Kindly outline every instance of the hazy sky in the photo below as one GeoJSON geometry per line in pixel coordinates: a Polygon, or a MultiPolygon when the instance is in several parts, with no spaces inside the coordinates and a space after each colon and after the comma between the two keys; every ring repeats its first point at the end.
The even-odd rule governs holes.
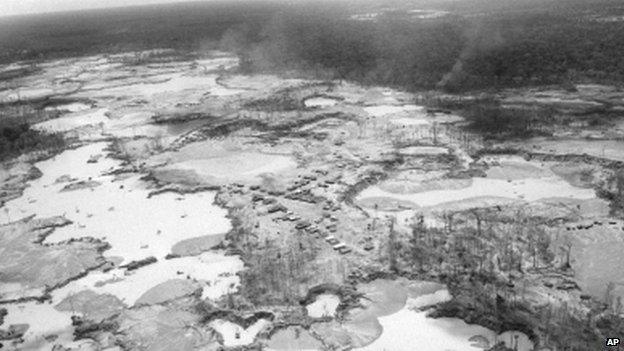
{"type": "Polygon", "coordinates": [[[0,0],[0,16],[4,16],[20,14],[54,12],[84,9],[125,6],[163,3],[186,2],[190,0],[0,0]]]}

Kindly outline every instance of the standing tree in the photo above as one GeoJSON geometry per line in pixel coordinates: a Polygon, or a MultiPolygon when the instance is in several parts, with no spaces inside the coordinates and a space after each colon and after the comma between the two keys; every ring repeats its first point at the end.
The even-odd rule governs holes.
{"type": "Polygon", "coordinates": [[[416,224],[412,226],[412,238],[410,239],[411,255],[412,264],[414,265],[416,269],[422,271],[424,268],[424,258],[425,251],[423,239],[424,235],[426,235],[426,229],[424,225],[424,217],[419,214],[416,224]]]}
{"type": "Polygon", "coordinates": [[[564,256],[564,258],[561,269],[566,270],[570,269],[571,267],[571,252],[573,244],[572,243],[570,238],[566,236],[564,240],[565,240],[563,244],[560,248],[564,256]]]}
{"type": "Polygon", "coordinates": [[[616,191],[615,198],[613,204],[614,210],[620,211],[624,211],[624,170],[619,170],[615,176],[615,183],[616,191]]]}
{"type": "Polygon", "coordinates": [[[397,242],[396,233],[394,229],[396,218],[391,216],[390,223],[388,241],[388,257],[389,267],[390,271],[394,272],[398,272],[397,251],[397,242]]]}

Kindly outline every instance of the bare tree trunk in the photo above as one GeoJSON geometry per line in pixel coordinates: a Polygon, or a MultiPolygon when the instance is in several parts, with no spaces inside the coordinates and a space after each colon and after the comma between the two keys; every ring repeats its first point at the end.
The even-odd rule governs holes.
{"type": "Polygon", "coordinates": [[[389,267],[390,271],[396,272],[398,269],[396,247],[397,244],[396,239],[396,234],[394,230],[394,226],[395,224],[396,218],[392,217],[390,224],[389,238],[388,243],[388,253],[389,267]]]}

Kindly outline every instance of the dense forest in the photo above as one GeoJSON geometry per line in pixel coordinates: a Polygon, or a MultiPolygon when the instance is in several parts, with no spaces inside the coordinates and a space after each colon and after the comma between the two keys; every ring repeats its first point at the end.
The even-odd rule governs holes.
{"type": "Polygon", "coordinates": [[[279,7],[276,3],[251,1],[231,2],[222,0],[206,3],[187,3],[81,11],[36,15],[0,17],[0,63],[7,63],[19,60],[45,60],[75,56],[169,48],[180,50],[198,50],[211,49],[227,29],[243,23],[259,26],[269,20],[277,11],[279,7]]]}
{"type": "Polygon", "coordinates": [[[0,62],[19,60],[38,60],[69,56],[160,48],[199,51],[218,48],[237,51],[251,70],[273,70],[296,69],[324,77],[354,80],[366,84],[390,85],[410,90],[443,88],[452,91],[546,84],[557,84],[575,81],[621,82],[624,77],[624,61],[620,59],[624,48],[624,20],[617,20],[624,15],[624,6],[616,0],[546,0],[496,1],[474,0],[457,1],[439,0],[392,1],[381,3],[366,0],[355,2],[304,1],[295,3],[246,1],[234,2],[220,1],[66,13],[53,15],[0,18],[0,62]],[[441,11],[443,16],[428,18],[413,17],[413,11],[441,11]],[[375,20],[355,20],[353,15],[376,14],[375,20]]]}
{"type": "Polygon", "coordinates": [[[624,77],[624,62],[619,58],[624,49],[624,21],[602,22],[565,13],[501,13],[473,18],[451,15],[431,20],[415,20],[401,12],[389,12],[377,17],[377,21],[357,21],[327,13],[293,12],[274,17],[264,28],[260,42],[255,41],[256,33],[250,38],[246,33],[252,33],[246,28],[239,28],[237,33],[228,32],[225,37],[225,48],[232,48],[232,37],[239,40],[235,47],[252,69],[285,68],[305,69],[317,73],[322,70],[336,78],[355,80],[363,83],[395,86],[410,90],[441,88],[452,91],[518,86],[567,83],[578,81],[621,82],[624,77]]]}

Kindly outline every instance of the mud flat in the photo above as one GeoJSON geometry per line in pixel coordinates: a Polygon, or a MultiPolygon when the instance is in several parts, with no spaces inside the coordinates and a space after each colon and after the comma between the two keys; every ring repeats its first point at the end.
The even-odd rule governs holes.
{"type": "Polygon", "coordinates": [[[44,161],[36,165],[43,173],[42,177],[30,183],[23,196],[6,204],[2,215],[5,222],[35,214],[39,217],[63,216],[73,223],[57,229],[45,239],[45,243],[59,243],[73,238],[92,237],[103,239],[112,246],[105,253],[107,257],[120,257],[124,263],[152,256],[161,259],[170,253],[171,247],[179,241],[209,234],[223,234],[231,228],[225,216],[227,212],[212,204],[215,193],[201,193],[181,195],[173,193],[167,193],[148,198],[151,191],[138,175],[122,178],[105,174],[119,167],[119,161],[104,157],[94,164],[86,162],[94,155],[106,154],[107,143],[95,143],[73,150],[69,150],[52,159],[44,161]],[[67,191],[60,191],[68,184],[56,181],[65,177],[76,181],[97,181],[102,185],[67,191]],[[206,223],[199,218],[213,218],[214,222],[206,223]]]}
{"type": "Polygon", "coordinates": [[[23,220],[0,226],[0,266],[2,280],[0,284],[0,302],[40,299],[52,288],[66,283],[104,265],[105,261],[101,252],[108,247],[105,243],[93,240],[76,241],[50,246],[41,244],[42,239],[57,227],[69,224],[66,219],[59,217],[43,219],[34,219],[30,217],[23,220]]]}
{"type": "Polygon", "coordinates": [[[525,160],[517,156],[508,156],[502,155],[490,156],[486,155],[478,161],[486,166],[485,177],[456,179],[452,178],[437,179],[399,174],[375,186],[367,188],[358,195],[357,202],[374,216],[395,216],[399,223],[412,223],[412,217],[416,211],[425,214],[425,220],[429,226],[437,227],[443,223],[436,220],[436,213],[443,213],[449,211],[459,211],[474,208],[511,205],[523,203],[542,204],[554,203],[569,204],[576,203],[580,206],[586,207],[598,200],[595,191],[587,186],[579,187],[579,182],[569,182],[570,177],[563,178],[547,164],[525,160]]]}
{"type": "Polygon", "coordinates": [[[307,313],[310,317],[314,318],[331,317],[335,315],[337,307],[340,303],[340,299],[336,296],[331,294],[320,294],[313,303],[306,306],[307,313]]]}
{"type": "MultiPolygon", "coordinates": [[[[480,326],[467,324],[460,319],[452,318],[431,318],[427,316],[434,306],[453,299],[444,285],[431,282],[409,280],[401,278],[397,280],[375,280],[368,283],[358,284],[358,292],[363,294],[360,302],[361,306],[348,311],[341,322],[334,321],[315,324],[311,327],[312,332],[324,341],[325,347],[336,348],[351,348],[355,350],[437,350],[441,351],[454,350],[485,350],[500,342],[512,348],[517,344],[518,350],[527,351],[533,350],[533,345],[524,334],[513,331],[506,332],[499,335],[488,329],[480,326]]],[[[280,343],[272,344],[273,338],[269,343],[269,349],[284,349],[282,345],[299,345],[299,334],[291,330],[284,330],[273,335],[280,343]]],[[[312,348],[314,344],[303,330],[302,340],[307,340],[300,349],[312,348]]]]}
{"type": "Polygon", "coordinates": [[[414,156],[423,155],[441,155],[448,154],[449,150],[445,148],[441,147],[421,146],[411,146],[413,147],[408,147],[400,149],[399,153],[406,155],[414,156]]]}
{"type": "Polygon", "coordinates": [[[97,135],[97,133],[102,131],[104,124],[108,123],[109,119],[106,115],[109,110],[103,109],[96,109],[98,110],[82,112],[84,111],[77,112],[75,115],[61,117],[36,124],[33,128],[40,130],[50,132],[65,132],[79,128],[86,129],[90,127],[93,131],[90,133],[97,135]]]}
{"type": "MultiPolygon", "coordinates": [[[[3,213],[3,222],[33,215],[39,217],[62,216],[66,222],[41,238],[46,242],[57,245],[94,236],[110,244],[110,249],[104,252],[107,258],[118,265],[153,257],[155,262],[134,270],[119,268],[103,271],[91,271],[85,276],[53,291],[50,304],[9,305],[8,324],[29,324],[29,332],[24,336],[26,344],[41,343],[37,348],[51,347],[43,338],[48,335],[65,335],[63,339],[49,341],[63,344],[72,338],[70,313],[56,311],[53,306],[84,291],[113,295],[128,306],[134,305],[146,291],[172,279],[181,278],[198,283],[202,298],[216,299],[236,289],[238,278],[234,273],[244,268],[237,256],[226,256],[218,252],[206,252],[197,256],[165,259],[175,244],[181,240],[204,236],[211,233],[220,235],[231,228],[225,211],[213,205],[214,193],[177,194],[168,193],[150,197],[151,189],[135,175],[118,178],[107,173],[119,167],[119,161],[103,156],[92,162],[93,155],[105,155],[107,143],[95,143],[62,153],[54,158],[36,164],[43,176],[31,182],[22,197],[6,203],[3,213]],[[80,183],[87,180],[86,186],[65,191],[68,182],[80,183]],[[52,323],[38,317],[47,314],[56,318],[52,323]]],[[[26,286],[13,284],[2,288],[3,295],[23,294],[26,286]]],[[[21,266],[28,272],[32,267],[21,266]]]]}
{"type": "Polygon", "coordinates": [[[409,194],[399,194],[387,192],[376,187],[367,188],[359,197],[364,200],[369,197],[378,198],[392,198],[411,202],[422,207],[428,207],[470,199],[485,197],[508,199],[514,199],[530,201],[553,197],[567,197],[575,199],[590,199],[595,197],[594,190],[576,188],[557,178],[526,179],[513,181],[483,178],[472,178],[472,185],[463,189],[451,190],[439,190],[409,194]]]}
{"type": "Polygon", "coordinates": [[[203,298],[216,299],[236,290],[239,280],[235,273],[243,268],[242,262],[236,256],[225,256],[221,253],[206,252],[198,256],[171,259],[159,261],[132,272],[122,269],[114,269],[107,272],[94,272],[83,278],[72,282],[66,286],[53,292],[53,301],[61,301],[65,298],[81,291],[89,290],[102,294],[110,294],[115,296],[125,303],[130,306],[134,305],[148,290],[173,279],[179,278],[199,283],[203,298]]]}
{"type": "MultiPolygon", "coordinates": [[[[174,300],[165,305],[155,305],[139,307],[122,311],[117,318],[119,325],[119,342],[132,349],[143,348],[151,350],[192,350],[200,347],[210,350],[218,350],[220,346],[210,329],[203,327],[199,327],[199,321],[201,317],[189,310],[188,306],[192,302],[192,298],[185,298],[174,300]]],[[[103,344],[113,348],[117,346],[114,342],[104,340],[103,344]]],[[[96,347],[103,343],[99,342],[96,347]]]]}
{"type": "Polygon", "coordinates": [[[148,111],[135,111],[113,116],[108,108],[100,108],[72,113],[58,118],[35,124],[33,128],[41,131],[57,133],[63,133],[68,136],[77,138],[84,141],[97,141],[113,137],[118,138],[139,138],[139,137],[156,139],[163,146],[173,141],[178,137],[201,123],[193,121],[176,125],[156,124],[154,118],[154,112],[148,111]]]}
{"type": "Polygon", "coordinates": [[[316,351],[324,349],[322,343],[311,335],[309,331],[300,327],[287,327],[289,328],[279,330],[273,334],[267,343],[267,350],[274,351],[289,351],[293,350],[310,351],[316,351]]]}
{"type": "Polygon", "coordinates": [[[376,117],[380,117],[390,115],[394,115],[402,113],[407,113],[417,111],[423,111],[425,107],[414,105],[379,105],[375,106],[365,107],[364,111],[372,116],[376,117]]]}
{"type": "MultiPolygon", "coordinates": [[[[50,303],[42,304],[34,302],[7,305],[8,315],[3,326],[27,324],[27,329],[19,348],[49,350],[56,344],[72,347],[73,331],[71,316],[82,314],[76,311],[59,312],[54,306],[85,291],[112,295],[128,306],[138,303],[174,298],[178,295],[167,298],[166,291],[152,293],[152,297],[141,296],[152,288],[166,289],[159,285],[178,277],[198,284],[202,298],[217,299],[237,288],[238,278],[235,273],[243,268],[242,262],[235,256],[226,256],[219,252],[206,252],[196,256],[166,259],[177,242],[212,234],[221,235],[231,228],[226,216],[226,211],[214,205],[214,193],[207,192],[190,194],[167,193],[149,197],[153,190],[149,184],[143,182],[138,174],[120,177],[112,173],[122,163],[106,156],[108,143],[94,143],[67,151],[55,157],[36,164],[42,175],[29,183],[22,196],[5,204],[1,219],[5,225],[33,215],[39,218],[62,216],[64,222],[40,236],[45,242],[40,251],[48,247],[64,251],[64,245],[87,246],[94,237],[110,245],[104,254],[107,259],[120,265],[153,257],[156,261],[134,271],[122,268],[89,272],[82,278],[71,281],[61,288],[52,291],[50,303]]],[[[39,289],[34,281],[5,284],[0,288],[3,298],[17,298],[31,295],[38,296],[44,293],[43,286],[39,289]]],[[[45,273],[52,280],[45,286],[53,286],[84,273],[80,271],[65,278],[45,273]]],[[[32,261],[22,267],[26,273],[16,273],[28,280],[27,272],[36,267],[36,262],[32,261]]],[[[70,125],[56,124],[70,130],[81,127],[81,123],[73,123],[74,116],[70,125]]],[[[100,250],[96,247],[92,250],[96,259],[100,250]]],[[[92,122],[90,115],[85,115],[88,124],[92,122]]]]}
{"type": "Polygon", "coordinates": [[[306,107],[319,108],[323,108],[330,107],[336,105],[339,101],[336,99],[329,98],[325,97],[313,97],[304,100],[304,104],[306,107]]]}
{"type": "MultiPolygon", "coordinates": [[[[58,311],[53,305],[46,303],[29,302],[27,303],[7,305],[2,306],[8,309],[8,313],[4,321],[3,327],[13,325],[26,325],[26,331],[23,336],[25,342],[15,346],[14,350],[47,350],[52,349],[51,342],[70,346],[73,340],[73,334],[74,330],[71,319],[72,313],[58,311]]],[[[10,351],[11,346],[7,345],[10,351]]]]}
{"type": "Polygon", "coordinates": [[[46,110],[55,110],[60,111],[75,112],[79,112],[88,110],[92,108],[93,107],[89,104],[84,103],[80,102],[74,102],[76,103],[72,103],[60,105],[52,107],[47,107],[46,110]]]}
{"type": "MultiPolygon", "coordinates": [[[[11,274],[10,281],[0,284],[0,297],[6,301],[24,298],[40,298],[44,293],[49,294],[46,303],[29,302],[5,304],[8,314],[2,327],[24,328],[23,342],[10,342],[20,349],[50,350],[56,344],[68,347],[86,347],[84,342],[73,343],[72,317],[105,318],[112,312],[136,305],[155,305],[182,298],[190,294],[213,301],[237,289],[239,282],[236,272],[243,270],[243,262],[236,256],[226,256],[224,251],[210,251],[231,228],[226,210],[214,205],[216,191],[202,191],[184,194],[173,192],[153,194],[157,187],[141,178],[146,174],[127,170],[128,162],[108,156],[111,149],[120,152],[116,157],[126,157],[119,145],[146,145],[152,148],[153,138],[170,138],[165,143],[177,138],[175,127],[154,124],[154,108],[169,108],[183,101],[197,101],[207,96],[227,98],[248,91],[227,88],[217,83],[218,75],[208,72],[233,68],[239,62],[230,55],[199,61],[200,71],[188,72],[189,65],[135,67],[145,72],[152,70],[152,75],[136,81],[123,65],[109,63],[116,57],[78,59],[73,63],[79,70],[64,70],[64,60],[45,64],[46,77],[40,80],[24,77],[20,83],[36,88],[4,91],[2,98],[36,99],[62,93],[75,95],[67,99],[79,101],[90,100],[89,104],[79,102],[53,107],[61,113],[61,117],[37,124],[34,128],[44,131],[65,133],[86,142],[51,158],[35,164],[39,176],[29,178],[22,195],[4,204],[0,222],[4,224],[1,239],[10,241],[12,245],[2,245],[9,251],[2,257],[32,257],[26,265],[19,264],[19,260],[3,263],[3,274],[11,274]],[[73,72],[90,81],[80,87],[68,86],[57,89],[41,87],[49,77],[56,75],[71,76],[73,72]],[[188,241],[207,246],[194,251],[184,247],[188,241]],[[133,139],[117,141],[116,148],[109,142],[97,142],[112,137],[133,139]],[[99,300],[108,302],[108,307],[96,307],[99,300]],[[81,302],[89,299],[94,308],[88,308],[81,302]],[[57,261],[46,264],[56,254],[57,261]],[[211,234],[218,240],[206,240],[211,234]],[[66,265],[65,269],[57,271],[60,265],[66,265]],[[17,252],[17,246],[27,254],[17,252]],[[133,102],[123,103],[129,97],[133,102]]],[[[134,156],[143,156],[147,152],[137,150],[134,156]]],[[[177,133],[185,133],[183,127],[177,133]]]]}
{"type": "Polygon", "coordinates": [[[198,159],[179,162],[174,164],[169,168],[164,169],[178,169],[184,171],[191,171],[195,173],[200,177],[208,179],[213,178],[217,181],[242,180],[253,178],[262,174],[276,172],[294,167],[295,163],[288,157],[284,156],[263,154],[259,153],[232,153],[228,155],[218,156],[211,159],[198,159]]]}
{"type": "MultiPolygon", "coordinates": [[[[411,350],[418,349],[438,351],[457,350],[485,350],[501,340],[509,347],[515,346],[515,338],[508,338],[509,334],[515,334],[515,332],[510,332],[499,335],[481,326],[467,324],[460,319],[450,318],[431,318],[427,317],[429,307],[453,299],[444,287],[434,283],[427,282],[403,281],[397,282],[374,281],[364,290],[368,290],[367,296],[371,297],[372,305],[367,309],[377,310],[376,314],[383,331],[380,337],[368,345],[356,350],[411,350]],[[389,309],[380,304],[386,304],[388,298],[400,309],[395,312],[396,308],[389,309]],[[390,291],[391,289],[403,290],[399,293],[390,291]],[[391,287],[381,287],[382,283],[391,287]]],[[[522,336],[523,343],[518,343],[517,350],[526,351],[533,351],[533,345],[526,336],[522,336]]]]}
{"type": "MultiPolygon", "coordinates": [[[[168,76],[158,76],[162,80],[151,83],[138,83],[126,85],[122,87],[106,88],[98,91],[98,96],[107,95],[130,95],[134,97],[141,97],[149,99],[154,99],[172,94],[178,94],[182,101],[196,101],[206,94],[214,96],[224,96],[240,94],[246,92],[243,90],[225,88],[217,84],[218,74],[206,75],[186,76],[181,74],[172,74],[168,76]],[[183,93],[187,94],[181,95],[183,93]]],[[[156,107],[160,106],[165,107],[164,103],[156,103],[156,107]]]]}
{"type": "Polygon", "coordinates": [[[624,222],[610,219],[601,221],[602,225],[582,223],[571,223],[566,226],[575,230],[571,231],[565,231],[560,236],[558,244],[563,245],[570,245],[573,254],[571,264],[580,285],[583,291],[599,299],[604,300],[608,293],[611,299],[624,298],[624,267],[617,258],[624,247],[624,222]],[[583,229],[576,229],[578,225],[591,228],[583,229]]]}
{"type": "Polygon", "coordinates": [[[166,165],[154,169],[154,174],[157,178],[168,181],[184,181],[185,178],[197,180],[205,184],[214,185],[221,185],[239,181],[259,183],[262,175],[294,171],[298,163],[289,155],[283,154],[246,151],[211,142],[200,142],[186,146],[175,152],[161,154],[148,161],[154,164],[166,163],[166,165]]]}
{"type": "Polygon", "coordinates": [[[390,316],[380,317],[380,322],[384,330],[381,337],[370,345],[357,350],[413,350],[415,347],[419,349],[437,351],[458,350],[484,350],[476,345],[470,339],[479,335],[488,334],[488,330],[481,327],[467,325],[460,320],[446,319],[445,320],[426,318],[426,312],[417,313],[408,309],[404,309],[390,316]]]}
{"type": "Polygon", "coordinates": [[[254,342],[256,336],[270,324],[270,321],[263,319],[258,320],[253,324],[245,328],[235,323],[228,321],[218,319],[211,322],[209,326],[217,332],[222,337],[224,346],[228,347],[232,347],[248,345],[254,342]]]}

